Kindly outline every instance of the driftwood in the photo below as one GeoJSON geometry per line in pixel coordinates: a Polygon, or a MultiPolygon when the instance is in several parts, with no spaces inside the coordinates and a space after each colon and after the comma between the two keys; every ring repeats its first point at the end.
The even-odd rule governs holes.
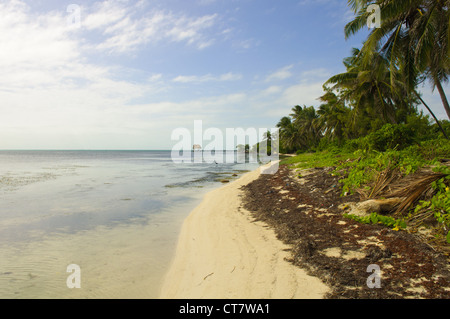
{"type": "Polygon", "coordinates": [[[396,209],[402,202],[404,198],[392,198],[388,199],[371,199],[357,203],[353,203],[349,205],[350,209],[350,213],[359,216],[365,216],[375,212],[376,213],[385,213],[383,214],[391,213],[396,210],[396,209]]]}

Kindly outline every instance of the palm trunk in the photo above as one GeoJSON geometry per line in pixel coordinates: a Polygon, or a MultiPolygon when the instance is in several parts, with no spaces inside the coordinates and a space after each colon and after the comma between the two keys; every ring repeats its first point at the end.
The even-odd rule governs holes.
{"type": "Polygon", "coordinates": [[[443,134],[446,139],[449,139],[445,131],[441,125],[439,121],[435,115],[424,101],[415,89],[414,91],[413,91],[416,96],[427,109],[432,116],[435,120],[443,134]]]}
{"type": "Polygon", "coordinates": [[[446,112],[449,119],[450,119],[450,106],[445,93],[441,84],[439,80],[437,79],[435,79],[435,83],[439,93],[446,112]]]}

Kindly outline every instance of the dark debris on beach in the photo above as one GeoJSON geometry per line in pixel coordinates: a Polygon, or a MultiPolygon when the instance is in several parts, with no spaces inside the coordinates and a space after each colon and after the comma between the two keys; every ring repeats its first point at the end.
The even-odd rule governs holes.
{"type": "Polygon", "coordinates": [[[243,193],[243,208],[249,211],[255,220],[262,221],[273,227],[279,239],[290,246],[291,257],[289,261],[299,267],[306,269],[310,274],[319,278],[331,288],[326,298],[333,299],[396,299],[409,298],[446,299],[450,298],[450,266],[448,256],[427,244],[416,235],[403,230],[397,231],[381,225],[372,225],[362,224],[344,217],[339,205],[360,200],[357,195],[342,196],[337,177],[331,175],[327,168],[317,168],[301,182],[289,167],[282,165],[275,175],[262,175],[256,180],[242,187],[243,193]],[[369,265],[377,265],[381,271],[379,288],[369,288],[368,279],[373,273],[367,270],[369,265]]]}

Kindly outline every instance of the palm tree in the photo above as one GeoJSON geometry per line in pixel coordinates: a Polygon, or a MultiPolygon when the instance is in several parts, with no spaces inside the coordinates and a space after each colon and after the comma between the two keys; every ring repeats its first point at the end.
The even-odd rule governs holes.
{"type": "Polygon", "coordinates": [[[272,140],[272,134],[270,130],[267,130],[267,131],[263,133],[263,140],[266,140],[269,145],[272,140]]]}
{"type": "MultiPolygon", "coordinates": [[[[373,29],[365,42],[361,51],[365,53],[378,51],[390,62],[390,72],[395,73],[402,60],[405,66],[403,75],[406,76],[405,81],[408,85],[408,89],[413,90],[414,78],[420,75],[431,81],[433,88],[437,88],[447,114],[450,120],[450,106],[442,86],[447,81],[450,67],[449,56],[450,44],[449,14],[450,0],[410,0],[406,1],[392,0],[376,0],[375,4],[380,5],[382,23],[380,28],[373,29]]],[[[349,0],[348,2],[356,15],[355,19],[346,25],[345,32],[347,38],[364,27],[369,15],[366,8],[374,2],[370,0],[349,0]]],[[[368,63],[369,56],[367,54],[364,63],[368,63]]],[[[391,81],[396,77],[391,73],[391,81]]]]}
{"type": "Polygon", "coordinates": [[[430,79],[433,85],[433,89],[437,88],[448,117],[450,118],[450,106],[442,85],[442,83],[447,83],[450,68],[448,51],[450,48],[448,45],[449,37],[448,38],[449,26],[449,9],[448,5],[450,1],[448,1],[445,11],[443,6],[437,3],[445,1],[436,1],[434,6],[424,12],[424,16],[418,22],[412,30],[416,34],[421,35],[417,44],[416,60],[418,64],[419,71],[424,72],[425,76],[430,79]],[[435,31],[433,35],[432,31],[435,31]]]}
{"type": "Polygon", "coordinates": [[[302,137],[302,144],[304,148],[308,148],[316,144],[320,138],[320,131],[317,126],[317,122],[318,114],[313,106],[308,107],[304,105],[303,108],[297,105],[292,109],[293,113],[291,115],[293,119],[293,123],[298,129],[302,137]]]}
{"type": "Polygon", "coordinates": [[[272,148],[276,151],[279,146],[278,135],[275,131],[273,134],[270,130],[268,130],[263,133],[263,143],[258,143],[258,152],[260,152],[260,149],[263,154],[267,154],[268,156],[272,155],[272,148]],[[264,149],[261,149],[262,144],[264,149]]]}
{"type": "Polygon", "coordinates": [[[401,81],[394,79],[393,82],[390,78],[389,62],[381,55],[376,52],[370,52],[363,54],[359,49],[353,49],[353,55],[343,60],[348,71],[331,77],[324,85],[332,85],[331,90],[337,91],[342,102],[347,102],[351,108],[351,119],[350,125],[358,136],[379,128],[386,123],[397,123],[402,122],[413,106],[413,104],[406,93],[401,81]],[[366,55],[370,56],[370,63],[365,64],[366,55]]]}
{"type": "Polygon", "coordinates": [[[291,117],[285,116],[278,122],[277,127],[279,130],[279,136],[281,152],[291,153],[301,148],[301,136],[299,130],[295,126],[292,121],[291,117]]]}
{"type": "Polygon", "coordinates": [[[344,137],[348,137],[348,130],[347,125],[349,117],[350,111],[334,92],[330,89],[324,86],[325,94],[318,99],[324,103],[319,106],[317,113],[319,116],[318,121],[318,125],[321,129],[324,136],[330,140],[336,140],[340,143],[344,137]]]}

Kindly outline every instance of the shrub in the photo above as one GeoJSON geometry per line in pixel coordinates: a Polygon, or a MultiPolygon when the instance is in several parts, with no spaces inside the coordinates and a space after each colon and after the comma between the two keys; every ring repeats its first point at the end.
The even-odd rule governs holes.
{"type": "Polygon", "coordinates": [[[363,147],[369,150],[384,151],[391,149],[396,149],[400,150],[414,143],[415,139],[414,140],[415,135],[412,129],[408,126],[404,124],[385,124],[382,128],[378,130],[367,135],[363,140],[363,147]]]}

